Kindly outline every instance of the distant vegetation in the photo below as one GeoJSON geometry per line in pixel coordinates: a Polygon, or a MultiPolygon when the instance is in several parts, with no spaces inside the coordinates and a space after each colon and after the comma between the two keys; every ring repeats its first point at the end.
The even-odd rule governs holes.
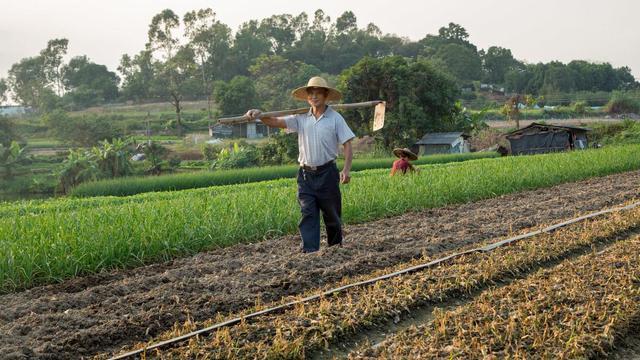
{"type": "MultiPolygon", "coordinates": [[[[206,133],[220,115],[238,115],[253,107],[270,110],[302,106],[290,97],[290,91],[315,75],[322,75],[343,92],[346,103],[382,98],[388,102],[385,129],[372,133],[370,110],[346,112],[345,117],[358,136],[370,135],[383,155],[396,146],[410,146],[427,132],[462,131],[475,135],[486,126],[484,120],[511,119],[516,112],[520,118],[546,120],[551,119],[618,116],[640,112],[640,90],[628,67],[613,68],[610,64],[581,61],[529,64],[517,59],[509,49],[494,45],[482,50],[469,41],[470,35],[461,24],[450,23],[416,41],[384,32],[374,24],[359,25],[355,14],[348,10],[333,20],[320,9],[311,14],[281,14],[245,22],[235,32],[218,20],[212,8],[178,14],[167,8],[151,18],[146,47],[134,54],[123,54],[118,69],[110,69],[81,54],[66,61],[69,39],[51,39],[38,54],[17,61],[0,81],[0,104],[13,100],[33,111],[18,119],[0,118],[0,163],[3,193],[63,193],[83,182],[126,175],[157,174],[195,168],[188,161],[206,161],[196,167],[218,170],[291,163],[296,157],[295,140],[276,136],[227,152],[220,146],[203,146],[196,137],[206,133]],[[146,152],[152,155],[142,162],[133,164],[125,173],[107,174],[104,162],[114,159],[97,154],[117,146],[119,139],[128,139],[127,155],[146,152]],[[151,139],[151,147],[134,149],[151,139]],[[195,134],[191,142],[184,134],[195,134]]],[[[633,132],[627,132],[626,141],[633,138],[633,132]]]]}

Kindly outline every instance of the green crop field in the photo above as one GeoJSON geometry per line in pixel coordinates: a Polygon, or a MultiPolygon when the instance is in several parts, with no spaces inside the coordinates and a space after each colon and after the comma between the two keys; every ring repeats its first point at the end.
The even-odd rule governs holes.
{"type": "MultiPolygon", "coordinates": [[[[0,205],[0,244],[0,286],[3,292],[61,280],[82,274],[92,273],[104,269],[130,267],[194,253],[203,250],[295,232],[299,216],[295,195],[295,179],[282,179],[265,182],[224,186],[169,193],[151,193],[128,198],[71,199],[0,205]]],[[[530,156],[494,158],[440,165],[423,165],[419,174],[409,176],[389,177],[387,169],[371,170],[355,173],[351,184],[343,186],[343,218],[346,223],[357,223],[409,211],[471,201],[503,194],[631,170],[640,169],[639,145],[630,145],[587,151],[530,156]]]]}
{"type": "MultiPolygon", "coordinates": [[[[71,195],[75,197],[102,196],[125,196],[148,192],[167,191],[191,189],[214,186],[244,183],[294,177],[297,172],[298,165],[289,165],[228,170],[209,171],[148,177],[136,177],[105,180],[83,183],[72,190],[71,195]]],[[[456,162],[474,159],[494,157],[499,155],[494,152],[452,154],[424,156],[413,163],[417,165],[456,162]]],[[[390,169],[393,162],[396,158],[379,158],[377,159],[354,159],[352,166],[352,171],[371,169],[386,168],[390,169]]]]}

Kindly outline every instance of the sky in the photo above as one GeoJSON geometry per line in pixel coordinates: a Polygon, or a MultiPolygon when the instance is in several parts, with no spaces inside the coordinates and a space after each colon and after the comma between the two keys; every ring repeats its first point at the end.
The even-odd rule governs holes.
{"type": "Polygon", "coordinates": [[[107,65],[114,72],[123,53],[134,54],[142,50],[147,39],[147,29],[152,17],[167,7],[181,16],[187,11],[210,7],[216,12],[219,20],[235,30],[245,21],[286,13],[296,15],[304,11],[311,16],[319,7],[334,20],[345,11],[350,10],[357,16],[359,28],[373,21],[382,31],[418,40],[429,34],[436,34],[439,28],[453,22],[464,26],[470,35],[470,41],[480,48],[498,46],[509,48],[517,59],[532,63],[559,60],[565,63],[575,59],[611,63],[614,67],[629,66],[635,78],[640,79],[640,22],[636,19],[640,11],[640,0],[553,0],[521,1],[485,0],[481,1],[439,0],[385,0],[325,0],[321,1],[247,0],[184,0],[178,1],[156,0],[0,0],[0,78],[6,77],[10,66],[25,57],[36,56],[51,38],[65,38],[69,40],[68,58],[79,55],[86,55],[94,62],[107,65]]]}

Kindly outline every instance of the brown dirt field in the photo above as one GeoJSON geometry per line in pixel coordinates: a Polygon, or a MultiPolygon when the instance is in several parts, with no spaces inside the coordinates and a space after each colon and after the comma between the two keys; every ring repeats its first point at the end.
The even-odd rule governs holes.
{"type": "Polygon", "coordinates": [[[213,317],[217,313],[227,313],[251,306],[258,300],[268,302],[338,281],[344,277],[362,274],[401,263],[425,254],[434,255],[541,224],[546,224],[573,217],[577,214],[613,206],[638,197],[640,188],[640,171],[626,173],[514,194],[466,204],[422,211],[346,227],[345,244],[342,248],[323,248],[318,254],[299,254],[299,236],[288,236],[253,244],[238,245],[168,262],[130,270],[105,272],[92,276],[73,279],[62,283],[0,296],[0,350],[3,358],[78,358],[118,349],[125,345],[148,339],[176,323],[191,319],[199,321],[213,317]]]}

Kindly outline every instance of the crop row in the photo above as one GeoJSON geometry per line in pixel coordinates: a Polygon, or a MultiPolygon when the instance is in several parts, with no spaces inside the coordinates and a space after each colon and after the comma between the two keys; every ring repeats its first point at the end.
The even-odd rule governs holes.
{"type": "MultiPolygon", "coordinates": [[[[119,205],[133,203],[145,203],[175,199],[187,196],[214,196],[231,192],[246,191],[256,191],[264,188],[285,187],[291,186],[293,179],[277,179],[266,181],[259,181],[230,185],[221,185],[194,189],[175,191],[150,192],[127,196],[104,196],[73,198],[64,198],[41,200],[20,201],[0,204],[0,218],[16,216],[29,216],[47,212],[65,212],[75,210],[85,210],[91,208],[119,205]]],[[[352,177],[358,178],[383,175],[388,170],[362,170],[352,174],[352,177]]],[[[442,167],[461,166],[463,162],[449,162],[424,165],[417,166],[426,171],[442,167]]]]}
{"type": "Polygon", "coordinates": [[[615,244],[602,253],[592,253],[574,260],[564,262],[554,268],[542,270],[529,278],[511,284],[503,288],[487,291],[474,301],[451,311],[436,311],[431,323],[404,331],[375,349],[370,349],[350,358],[400,358],[404,359],[449,358],[500,358],[533,359],[599,358],[605,356],[617,340],[634,330],[634,320],[640,316],[640,266],[640,237],[636,236],[631,239],[615,244]]]}
{"type": "MultiPolygon", "coordinates": [[[[138,177],[124,178],[83,183],[73,189],[71,195],[75,197],[102,196],[125,196],[148,192],[170,191],[199,188],[214,186],[236,184],[294,177],[298,170],[298,165],[285,165],[283,166],[262,167],[242,169],[209,171],[151,177],[138,177]]],[[[499,155],[494,152],[436,155],[424,156],[413,162],[417,165],[435,164],[464,161],[468,160],[495,157],[499,155]]],[[[352,166],[353,171],[384,168],[390,169],[395,158],[382,158],[380,159],[354,159],[352,166]]]]}
{"type": "MultiPolygon", "coordinates": [[[[10,290],[63,279],[108,268],[136,266],[217,247],[267,238],[296,231],[299,211],[295,196],[295,180],[290,180],[230,186],[225,191],[208,196],[206,192],[195,190],[182,192],[175,198],[83,208],[77,211],[47,211],[32,215],[0,218],[0,288],[10,290]]],[[[640,168],[639,145],[569,153],[473,160],[456,166],[443,166],[427,169],[414,176],[389,177],[386,170],[369,170],[343,188],[343,218],[346,223],[356,223],[415,210],[471,201],[518,191],[543,187],[640,168]]]]}
{"type": "MultiPolygon", "coordinates": [[[[195,339],[181,347],[151,354],[161,358],[303,358],[333,342],[339,341],[357,333],[366,327],[396,318],[421,306],[439,304],[446,300],[483,289],[505,278],[521,277],[552,261],[589,251],[593,246],[615,242],[617,237],[640,226],[640,209],[636,208],[626,213],[613,213],[603,218],[574,225],[551,234],[544,234],[497,249],[490,253],[472,253],[455,258],[444,264],[415,273],[389,279],[367,287],[355,288],[343,293],[323,298],[316,302],[300,304],[282,313],[272,313],[217,331],[209,336],[195,339]]],[[[226,319],[220,316],[216,319],[200,324],[188,323],[178,326],[162,335],[158,340],[165,340],[226,319]]],[[[267,305],[261,305],[234,316],[241,316],[254,311],[263,310],[267,305]]],[[[373,276],[399,270],[395,267],[369,275],[373,276]]],[[[363,280],[362,276],[339,284],[363,280]]],[[[139,344],[138,349],[150,344],[139,344]]],[[[416,262],[402,265],[410,267],[416,262]]],[[[419,262],[425,262],[432,259],[424,259],[419,262]]]]}

